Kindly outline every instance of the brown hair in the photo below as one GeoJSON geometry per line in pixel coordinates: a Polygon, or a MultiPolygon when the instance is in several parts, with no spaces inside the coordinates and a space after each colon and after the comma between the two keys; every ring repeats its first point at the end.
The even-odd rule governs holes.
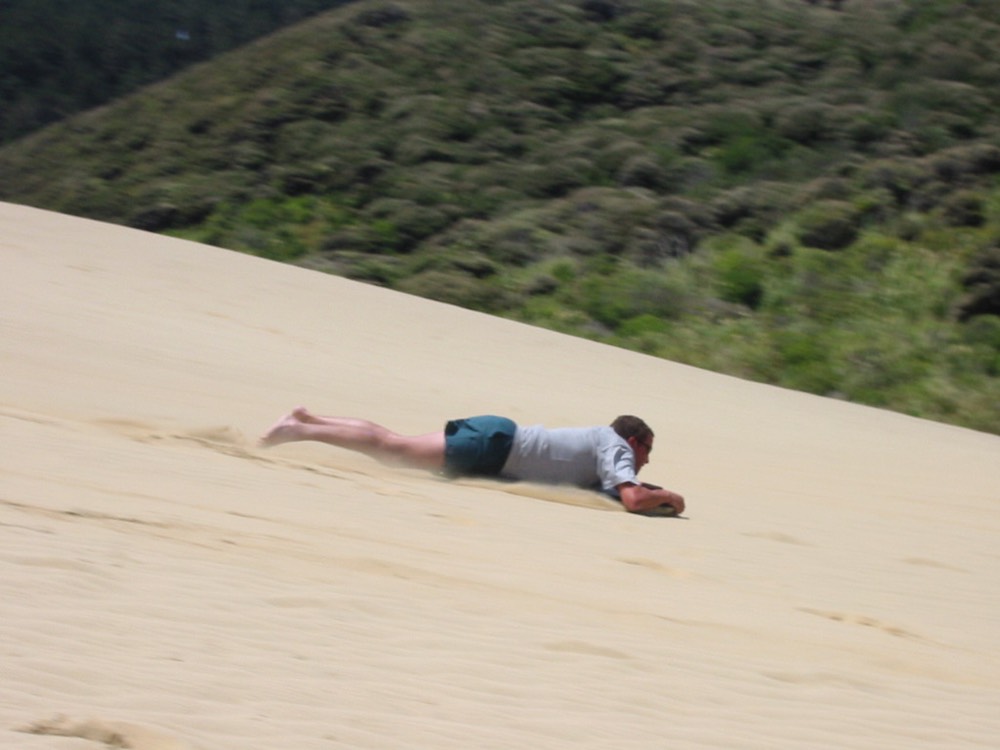
{"type": "Polygon", "coordinates": [[[612,422],[611,426],[618,435],[626,440],[633,437],[644,441],[655,436],[652,430],[641,418],[631,415],[620,415],[612,422]]]}

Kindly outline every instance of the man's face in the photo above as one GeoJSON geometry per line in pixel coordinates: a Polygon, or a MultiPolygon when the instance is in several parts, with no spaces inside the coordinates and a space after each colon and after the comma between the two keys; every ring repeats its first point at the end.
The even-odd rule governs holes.
{"type": "Polygon", "coordinates": [[[646,436],[644,437],[630,437],[627,441],[633,449],[635,457],[635,464],[637,472],[649,462],[649,458],[653,447],[653,436],[646,436]]]}

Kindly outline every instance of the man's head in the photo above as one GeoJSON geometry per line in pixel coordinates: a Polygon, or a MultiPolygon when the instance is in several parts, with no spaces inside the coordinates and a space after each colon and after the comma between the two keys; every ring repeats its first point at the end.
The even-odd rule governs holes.
{"type": "Polygon", "coordinates": [[[648,425],[640,418],[630,415],[623,415],[616,418],[611,425],[615,432],[626,441],[635,453],[636,471],[642,468],[649,460],[649,455],[653,446],[654,433],[648,425]]]}

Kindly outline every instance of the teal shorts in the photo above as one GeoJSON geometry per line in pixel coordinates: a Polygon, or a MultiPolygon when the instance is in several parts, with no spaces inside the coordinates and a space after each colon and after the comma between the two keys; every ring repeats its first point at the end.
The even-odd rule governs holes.
{"type": "Polygon", "coordinates": [[[512,420],[502,417],[486,415],[448,421],[445,427],[445,473],[451,476],[495,476],[499,474],[507,460],[513,443],[516,425],[512,420]]]}

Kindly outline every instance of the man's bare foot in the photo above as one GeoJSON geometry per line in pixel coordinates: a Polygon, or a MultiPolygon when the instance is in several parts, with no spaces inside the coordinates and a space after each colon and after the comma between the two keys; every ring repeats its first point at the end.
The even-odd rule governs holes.
{"type": "Polygon", "coordinates": [[[323,424],[323,419],[312,414],[303,406],[298,406],[292,410],[289,416],[293,417],[301,423],[318,424],[323,424]]]}
{"type": "Polygon", "coordinates": [[[306,417],[310,417],[303,407],[298,407],[275,423],[258,441],[258,445],[263,448],[267,448],[300,439],[302,425],[309,420],[300,418],[300,412],[306,417]]]}

